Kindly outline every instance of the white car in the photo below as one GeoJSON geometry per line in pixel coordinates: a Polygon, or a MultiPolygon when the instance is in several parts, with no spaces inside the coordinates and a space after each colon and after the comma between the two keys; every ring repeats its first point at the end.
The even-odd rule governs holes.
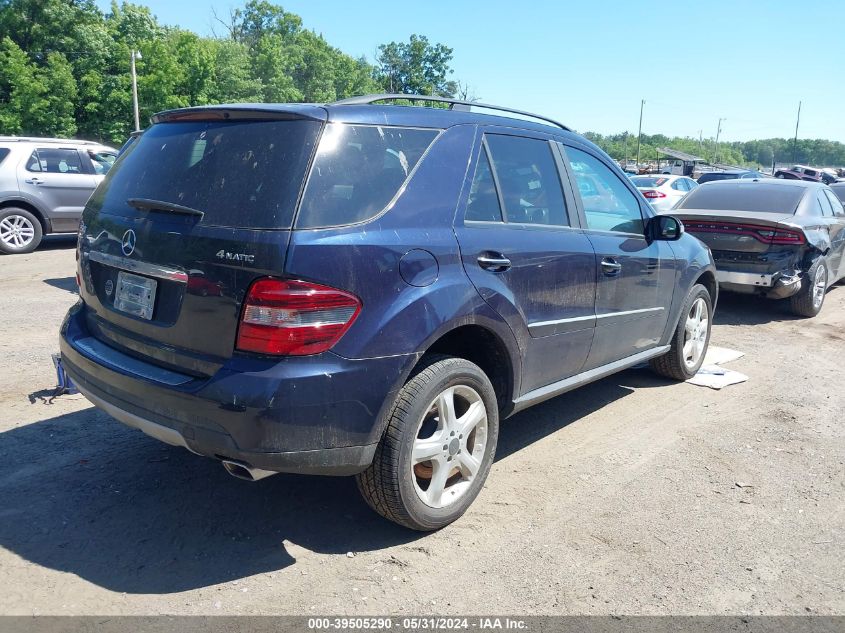
{"type": "Polygon", "coordinates": [[[631,177],[631,181],[639,190],[657,212],[667,212],[690,191],[699,186],[693,179],[684,176],[652,174],[631,177]]]}

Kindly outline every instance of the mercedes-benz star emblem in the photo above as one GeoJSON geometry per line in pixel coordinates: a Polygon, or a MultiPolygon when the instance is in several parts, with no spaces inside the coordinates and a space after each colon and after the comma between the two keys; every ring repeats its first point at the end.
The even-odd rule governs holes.
{"type": "Polygon", "coordinates": [[[122,251],[125,256],[130,256],[134,252],[136,244],[136,235],[134,230],[130,229],[125,232],[122,239],[122,246],[121,244],[122,251]]]}

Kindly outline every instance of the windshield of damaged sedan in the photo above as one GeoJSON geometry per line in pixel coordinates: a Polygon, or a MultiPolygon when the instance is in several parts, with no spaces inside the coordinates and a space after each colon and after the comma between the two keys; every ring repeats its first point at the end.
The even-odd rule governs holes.
{"type": "Polygon", "coordinates": [[[769,185],[762,183],[744,183],[735,185],[731,183],[714,185],[701,186],[692,191],[678,204],[677,209],[727,210],[780,214],[794,214],[806,190],[803,186],[769,185]]]}

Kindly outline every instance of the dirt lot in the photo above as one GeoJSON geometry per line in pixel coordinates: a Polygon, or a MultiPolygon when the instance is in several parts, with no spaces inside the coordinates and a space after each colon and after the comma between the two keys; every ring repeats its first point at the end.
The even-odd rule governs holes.
{"type": "Polygon", "coordinates": [[[503,425],[497,459],[485,489],[465,518],[438,533],[423,536],[394,526],[373,515],[358,497],[352,480],[280,475],[252,484],[230,478],[217,463],[161,444],[100,414],[78,395],[48,400],[55,378],[50,359],[64,312],[75,300],[73,242],[57,242],[28,256],[0,257],[0,614],[461,614],[577,614],[845,613],[845,424],[845,286],[831,289],[822,315],[810,321],[795,320],[776,304],[736,297],[722,297],[712,342],[748,353],[730,366],[751,376],[748,382],[719,392],[686,384],[669,384],[645,370],[628,371],[524,412],[503,425]]]}

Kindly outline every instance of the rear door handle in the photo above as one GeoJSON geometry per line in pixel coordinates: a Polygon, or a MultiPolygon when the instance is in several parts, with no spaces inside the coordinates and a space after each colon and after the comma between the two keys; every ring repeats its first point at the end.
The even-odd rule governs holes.
{"type": "Polygon", "coordinates": [[[31,177],[33,178],[25,179],[26,184],[33,184],[38,185],[43,183],[44,182],[42,179],[35,177],[31,177]]]}
{"type": "Polygon", "coordinates": [[[611,258],[604,258],[601,262],[602,271],[604,275],[609,276],[615,276],[621,271],[622,265],[611,258]]]}
{"type": "Polygon", "coordinates": [[[491,254],[489,255],[483,255],[478,257],[477,261],[480,267],[491,272],[502,272],[510,268],[512,264],[508,258],[501,254],[491,254]]]}

